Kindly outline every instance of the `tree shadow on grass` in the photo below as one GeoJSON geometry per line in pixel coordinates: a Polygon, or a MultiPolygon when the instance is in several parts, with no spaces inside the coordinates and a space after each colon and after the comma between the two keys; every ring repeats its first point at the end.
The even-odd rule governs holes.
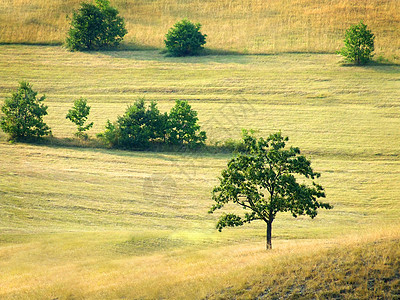
{"type": "Polygon", "coordinates": [[[154,61],[164,63],[198,64],[220,63],[249,64],[254,62],[253,58],[258,56],[275,57],[282,55],[333,55],[333,53],[324,51],[316,52],[288,51],[284,52],[258,53],[246,53],[234,50],[215,49],[211,48],[205,48],[196,55],[180,57],[176,57],[169,55],[165,49],[147,46],[143,46],[133,44],[129,45],[125,45],[113,50],[87,52],[89,53],[106,55],[118,59],[124,59],[142,61],[154,61]]]}
{"type": "Polygon", "coordinates": [[[376,71],[382,73],[394,73],[392,74],[400,73],[400,63],[398,63],[387,60],[382,61],[378,60],[373,60],[365,64],[358,65],[353,63],[343,62],[341,64],[342,67],[351,68],[356,68],[370,70],[376,71]]]}
{"type": "Polygon", "coordinates": [[[117,48],[98,51],[87,51],[88,54],[100,54],[119,59],[125,59],[141,61],[155,61],[164,63],[201,64],[206,64],[214,62],[219,63],[225,63],[229,62],[231,63],[246,64],[250,62],[247,55],[244,54],[237,51],[224,50],[220,49],[212,49],[206,48],[204,49],[196,55],[181,57],[170,56],[164,48],[160,48],[132,43],[124,43],[117,48]]]}
{"type": "MultiPolygon", "coordinates": [[[[189,148],[185,145],[169,145],[153,143],[149,147],[143,148],[136,148],[132,149],[128,148],[111,148],[104,144],[101,140],[94,138],[85,139],[73,138],[60,138],[52,136],[33,139],[21,139],[17,141],[10,142],[10,144],[20,144],[45,147],[55,149],[71,149],[83,152],[91,152],[114,155],[125,157],[128,156],[133,156],[156,157],[160,159],[172,160],[164,155],[175,155],[178,157],[196,158],[201,157],[205,157],[218,154],[230,156],[235,151],[235,147],[227,144],[203,145],[196,148],[189,148]]],[[[6,136],[0,134],[0,142],[8,142],[6,136]]]]}

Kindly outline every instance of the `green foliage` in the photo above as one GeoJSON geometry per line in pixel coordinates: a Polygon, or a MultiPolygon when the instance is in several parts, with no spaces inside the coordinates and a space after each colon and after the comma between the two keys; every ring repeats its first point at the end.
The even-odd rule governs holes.
{"type": "Polygon", "coordinates": [[[70,121],[77,125],[77,130],[78,130],[75,134],[77,137],[87,139],[88,135],[84,132],[90,129],[93,125],[93,122],[90,123],[86,125],[84,125],[88,118],[90,111],[90,106],[87,105],[87,100],[83,98],[81,98],[76,100],[75,99],[73,108],[69,110],[66,116],[67,119],[72,120],[70,121]]]}
{"type": "Polygon", "coordinates": [[[105,131],[102,133],[97,134],[97,137],[104,142],[107,146],[112,147],[117,147],[121,144],[119,142],[121,134],[117,123],[111,123],[108,119],[105,127],[105,131]]]}
{"type": "Polygon", "coordinates": [[[371,31],[367,29],[367,24],[366,26],[361,20],[360,23],[352,26],[346,31],[344,41],[345,47],[338,53],[345,57],[346,61],[355,63],[356,64],[364,64],[368,62],[372,59],[373,55],[374,47],[374,42],[375,36],[371,31]]]}
{"type": "Polygon", "coordinates": [[[162,117],[157,107],[156,102],[152,101],[150,105],[146,108],[144,99],[140,99],[133,104],[135,105],[129,106],[124,116],[118,118],[117,122],[119,126],[121,136],[120,139],[121,146],[132,148],[140,148],[147,147],[150,141],[162,137],[163,133],[162,130],[164,126],[162,117]]]}
{"type": "Polygon", "coordinates": [[[168,143],[175,145],[182,145],[186,144],[190,147],[193,147],[204,144],[206,138],[206,134],[204,131],[200,131],[200,127],[197,123],[198,121],[197,112],[193,110],[187,101],[177,100],[175,106],[171,110],[168,116],[168,120],[167,137],[168,143]]]}
{"type": "Polygon", "coordinates": [[[178,22],[171,28],[169,30],[164,41],[167,49],[168,53],[174,56],[187,56],[196,54],[203,49],[203,45],[206,43],[206,35],[200,32],[201,24],[197,23],[195,24],[186,19],[184,19],[178,22]]]}
{"type": "Polygon", "coordinates": [[[51,133],[49,126],[44,123],[43,116],[47,115],[47,107],[42,103],[45,99],[45,95],[37,99],[37,92],[33,91],[29,83],[27,82],[21,82],[17,91],[13,93],[11,98],[7,98],[1,110],[5,115],[0,117],[0,125],[3,131],[9,134],[12,140],[35,138],[37,138],[48,135],[51,133]]]}
{"type": "Polygon", "coordinates": [[[159,139],[164,140],[165,138],[166,124],[167,118],[166,114],[161,114],[157,107],[157,102],[152,101],[148,107],[146,107],[144,99],[140,99],[130,106],[129,106],[123,116],[118,117],[117,122],[113,124],[109,120],[107,123],[105,132],[98,136],[111,146],[126,148],[147,148],[151,142],[159,139]]]}
{"type": "Polygon", "coordinates": [[[106,128],[105,132],[98,135],[105,143],[112,147],[132,148],[141,149],[149,147],[151,143],[157,142],[166,143],[172,145],[187,146],[191,148],[204,144],[206,137],[204,130],[199,132],[200,127],[197,123],[198,119],[197,114],[186,101],[177,100],[175,105],[171,110],[169,115],[166,113],[163,114],[158,110],[156,101],[151,101],[150,105],[146,107],[145,99],[140,99],[130,106],[129,106],[124,115],[119,117],[115,123],[107,122],[106,128]]]}
{"type": "Polygon", "coordinates": [[[317,215],[317,208],[331,209],[331,205],[318,201],[318,198],[325,197],[324,188],[313,181],[321,175],[313,171],[310,161],[300,154],[299,148],[294,147],[286,148],[287,137],[283,137],[280,133],[271,134],[267,139],[261,138],[257,139],[246,131],[243,131],[244,150],[229,161],[227,169],[223,170],[222,175],[219,179],[220,184],[213,189],[213,199],[216,203],[210,208],[210,213],[222,208],[225,204],[232,202],[249,211],[242,216],[238,216],[234,214],[223,214],[220,218],[216,228],[220,231],[227,226],[237,226],[257,220],[262,220],[267,223],[267,248],[272,248],[271,237],[272,223],[278,212],[289,212],[295,217],[302,215],[307,215],[313,218],[317,215]],[[312,180],[312,186],[305,184],[296,182],[301,176],[304,183],[307,179],[312,180]]]}
{"type": "Polygon", "coordinates": [[[74,12],[72,17],[71,24],[66,41],[67,48],[71,50],[83,51],[88,50],[96,50],[118,46],[127,32],[125,25],[124,19],[118,15],[119,13],[117,9],[110,6],[108,0],[96,0],[96,5],[88,3],[82,3],[80,9],[74,12]]]}

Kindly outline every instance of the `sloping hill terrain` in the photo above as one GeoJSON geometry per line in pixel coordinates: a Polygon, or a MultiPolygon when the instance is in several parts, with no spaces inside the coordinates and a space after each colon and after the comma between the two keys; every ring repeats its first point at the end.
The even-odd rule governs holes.
{"type": "Polygon", "coordinates": [[[275,261],[276,268],[267,271],[257,279],[245,284],[239,288],[230,288],[208,297],[208,299],[400,299],[400,242],[398,238],[391,237],[383,239],[379,238],[373,241],[344,244],[339,247],[306,255],[294,256],[289,257],[281,263],[275,261]]]}

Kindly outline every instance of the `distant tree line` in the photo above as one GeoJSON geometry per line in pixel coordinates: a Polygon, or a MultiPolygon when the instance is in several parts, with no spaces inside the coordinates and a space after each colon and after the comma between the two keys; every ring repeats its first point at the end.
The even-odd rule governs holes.
{"type": "MultiPolygon", "coordinates": [[[[108,120],[103,133],[98,134],[99,138],[110,147],[133,149],[144,149],[149,147],[153,144],[175,145],[193,148],[203,145],[207,137],[205,131],[201,131],[198,122],[197,112],[191,107],[187,101],[177,100],[169,112],[161,113],[157,106],[157,101],[151,101],[147,107],[144,99],[139,99],[134,104],[129,106],[123,116],[119,116],[114,123],[108,120]]],[[[28,82],[21,82],[17,90],[11,97],[6,99],[4,104],[1,108],[3,114],[0,118],[0,128],[9,135],[10,140],[34,140],[51,134],[51,129],[43,120],[43,116],[47,115],[47,106],[43,104],[45,96],[39,98],[28,82]]],[[[88,138],[86,131],[93,127],[93,122],[88,122],[90,107],[84,97],[74,101],[73,107],[67,113],[66,117],[77,126],[76,137],[84,139],[88,138]]]]}
{"type": "MultiPolygon", "coordinates": [[[[118,10],[110,5],[109,0],[95,0],[95,4],[83,2],[78,10],[74,11],[71,19],[70,28],[67,34],[66,43],[67,48],[73,51],[98,50],[112,48],[118,46],[128,32],[126,28],[124,19],[120,16],[118,10]]],[[[187,19],[183,19],[172,26],[166,35],[164,41],[168,54],[172,56],[186,56],[199,54],[206,42],[207,35],[200,33],[201,23],[193,23],[187,19]]],[[[344,57],[346,61],[358,64],[364,64],[370,61],[373,57],[374,45],[374,35],[361,20],[359,24],[353,25],[345,32],[344,46],[338,53],[344,57]]]]}

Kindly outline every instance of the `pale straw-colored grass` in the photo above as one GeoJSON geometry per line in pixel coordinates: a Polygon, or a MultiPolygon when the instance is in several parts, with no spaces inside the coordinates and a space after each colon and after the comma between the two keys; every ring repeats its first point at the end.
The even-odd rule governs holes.
{"type": "MultiPolygon", "coordinates": [[[[171,1],[167,0],[139,1],[113,0],[111,4],[119,9],[127,24],[128,34],[125,39],[125,43],[139,47],[164,47],[163,40],[168,29],[177,21],[186,17],[203,25],[203,32],[208,35],[208,48],[237,51],[245,53],[306,52],[333,52],[341,48],[345,29],[362,19],[376,35],[376,52],[388,57],[399,55],[400,42],[398,38],[400,9],[397,0],[369,1],[333,0],[313,1],[303,0],[247,0],[243,1],[235,0],[214,1],[206,0],[171,1]]],[[[0,12],[0,42],[7,43],[63,43],[69,26],[67,15],[71,16],[73,10],[79,7],[80,0],[57,1],[28,0],[3,0],[0,12]]]]}

